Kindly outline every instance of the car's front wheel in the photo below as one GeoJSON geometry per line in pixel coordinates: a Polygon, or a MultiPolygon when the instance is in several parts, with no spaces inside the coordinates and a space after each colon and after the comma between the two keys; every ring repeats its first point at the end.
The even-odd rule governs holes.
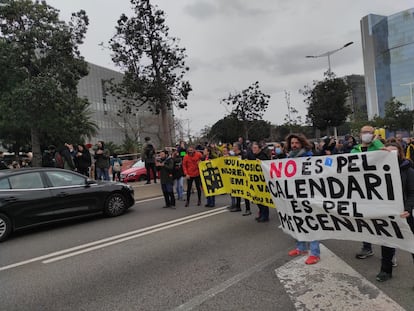
{"type": "Polygon", "coordinates": [[[0,242],[1,242],[7,239],[10,234],[12,230],[11,226],[11,222],[9,218],[5,215],[4,214],[0,214],[0,242]]]}
{"type": "Polygon", "coordinates": [[[112,217],[121,215],[122,214],[126,211],[127,207],[127,202],[124,196],[120,193],[114,193],[109,196],[106,201],[104,211],[105,215],[112,217]]]}

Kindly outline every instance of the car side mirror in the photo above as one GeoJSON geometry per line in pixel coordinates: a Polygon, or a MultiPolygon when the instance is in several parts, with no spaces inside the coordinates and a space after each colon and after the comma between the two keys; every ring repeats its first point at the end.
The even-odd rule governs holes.
{"type": "Polygon", "coordinates": [[[96,181],[91,179],[87,179],[86,182],[86,186],[89,187],[94,184],[96,184],[96,181]]]}

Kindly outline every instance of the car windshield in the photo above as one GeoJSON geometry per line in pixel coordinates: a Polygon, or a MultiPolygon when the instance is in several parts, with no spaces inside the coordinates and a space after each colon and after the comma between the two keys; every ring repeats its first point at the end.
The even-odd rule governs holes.
{"type": "Polygon", "coordinates": [[[143,161],[139,160],[131,167],[136,168],[140,168],[145,167],[145,163],[143,161]]]}

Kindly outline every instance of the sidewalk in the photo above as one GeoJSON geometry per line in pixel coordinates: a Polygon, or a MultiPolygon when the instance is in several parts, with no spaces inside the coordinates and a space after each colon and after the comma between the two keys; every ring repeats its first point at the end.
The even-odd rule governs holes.
{"type": "Polygon", "coordinates": [[[143,182],[131,182],[127,184],[131,185],[134,189],[134,192],[135,200],[142,200],[157,197],[162,196],[161,186],[159,182],[158,181],[155,185],[152,181],[151,184],[147,184],[144,180],[143,182]]]}

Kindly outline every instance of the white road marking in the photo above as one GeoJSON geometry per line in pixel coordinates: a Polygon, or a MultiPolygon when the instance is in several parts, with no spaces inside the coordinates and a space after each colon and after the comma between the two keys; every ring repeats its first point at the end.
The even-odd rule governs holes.
{"type": "Polygon", "coordinates": [[[155,197],[147,199],[140,200],[136,200],[135,203],[135,204],[148,202],[158,200],[164,197],[162,196],[158,196],[160,197],[155,197]]]}
{"type": "Polygon", "coordinates": [[[106,247],[124,242],[133,239],[148,235],[154,233],[169,229],[175,227],[188,223],[192,222],[219,214],[227,212],[227,210],[219,210],[219,211],[193,218],[183,221],[155,229],[130,236],[120,239],[115,240],[107,243],[102,244],[70,253],[50,259],[42,261],[42,263],[47,264],[51,263],[65,259],[82,254],[106,247]]]}
{"type": "Polygon", "coordinates": [[[215,214],[219,211],[226,212],[227,206],[222,207],[199,213],[176,219],[155,225],[148,227],[136,230],[113,236],[107,238],[84,244],[70,248],[61,250],[41,256],[22,261],[1,267],[0,266],[0,271],[2,271],[14,268],[35,262],[58,256],[64,254],[86,248],[103,243],[123,238],[129,236],[152,230],[158,228],[172,224],[179,223],[190,219],[197,218],[204,215],[209,215],[213,213],[215,214]]]}
{"type": "Polygon", "coordinates": [[[241,273],[236,275],[233,277],[214,287],[195,297],[183,304],[173,309],[172,311],[189,311],[199,306],[209,299],[210,299],[246,278],[257,272],[262,270],[269,265],[278,259],[281,255],[279,252],[278,254],[269,258],[241,273]]]}
{"type": "Polygon", "coordinates": [[[276,274],[285,288],[297,310],[317,310],[334,311],[338,310],[345,311],[359,311],[364,310],[387,311],[391,310],[396,311],[405,311],[402,307],[367,280],[350,266],[321,244],[321,261],[314,265],[305,265],[305,257],[300,257],[291,261],[275,270],[276,274]]]}

